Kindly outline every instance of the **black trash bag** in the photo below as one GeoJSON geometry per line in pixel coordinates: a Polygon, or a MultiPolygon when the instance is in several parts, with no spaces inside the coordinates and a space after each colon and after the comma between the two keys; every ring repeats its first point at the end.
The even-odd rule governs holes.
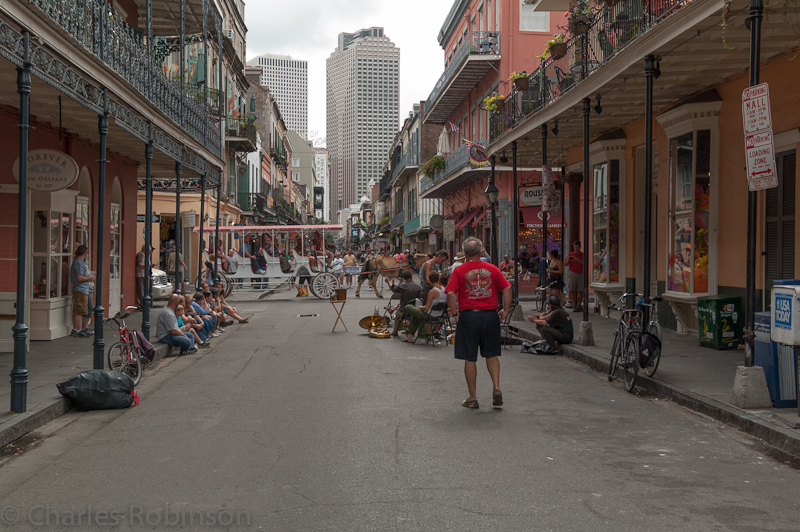
{"type": "Polygon", "coordinates": [[[69,401],[71,407],[76,410],[83,411],[109,409],[121,409],[126,408],[134,404],[134,382],[128,375],[114,371],[97,369],[82,372],[57,385],[58,392],[69,401]]]}
{"type": "Polygon", "coordinates": [[[558,354],[552,348],[546,340],[543,339],[532,343],[530,342],[524,342],[522,345],[521,353],[533,354],[536,355],[549,355],[558,354]]]}

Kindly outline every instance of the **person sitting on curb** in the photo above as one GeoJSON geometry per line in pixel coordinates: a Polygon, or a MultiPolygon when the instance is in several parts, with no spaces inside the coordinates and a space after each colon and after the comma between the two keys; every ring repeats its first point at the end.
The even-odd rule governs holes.
{"type": "Polygon", "coordinates": [[[184,298],[184,311],[183,320],[197,330],[201,340],[205,341],[210,338],[210,333],[206,327],[206,322],[197,314],[192,305],[193,301],[192,296],[187,294],[184,298]]]}
{"type": "Polygon", "coordinates": [[[204,294],[200,292],[196,292],[193,297],[192,307],[204,322],[206,332],[213,337],[219,336],[219,333],[215,331],[217,323],[215,317],[211,315],[205,304],[204,294]]]}
{"type": "Polygon", "coordinates": [[[573,329],[571,316],[561,307],[561,299],[556,295],[550,295],[548,301],[550,308],[550,312],[538,314],[529,317],[529,321],[537,325],[543,339],[547,341],[550,347],[547,353],[556,354],[561,354],[561,345],[573,342],[573,329]]]}
{"type": "Polygon", "coordinates": [[[210,347],[210,342],[205,341],[201,338],[192,322],[190,322],[191,318],[186,317],[186,321],[184,321],[184,306],[179,303],[175,310],[180,330],[185,333],[191,333],[194,338],[195,344],[200,348],[206,348],[210,347]]]}
{"type": "Polygon", "coordinates": [[[175,310],[181,299],[180,295],[176,294],[171,294],[165,307],[161,309],[157,318],[156,335],[159,341],[166,344],[180,349],[180,355],[191,354],[195,353],[197,349],[194,345],[194,339],[189,335],[182,332],[179,327],[175,310]]]}
{"type": "MultiPolygon", "coordinates": [[[[245,323],[248,321],[240,316],[236,308],[227,303],[224,296],[224,290],[223,283],[219,281],[215,286],[218,292],[216,296],[223,310],[227,316],[238,321],[240,323],[245,323]]],[[[232,325],[234,321],[229,320],[223,323],[224,326],[232,325]]]]}
{"type": "Polygon", "coordinates": [[[391,313],[395,313],[395,323],[392,336],[398,336],[398,330],[403,317],[406,306],[415,299],[420,298],[421,291],[421,287],[417,284],[413,282],[413,273],[406,269],[401,272],[402,283],[396,287],[391,283],[390,288],[394,294],[398,294],[400,298],[399,304],[395,306],[390,306],[386,309],[391,313]]]}
{"type": "MultiPolygon", "coordinates": [[[[407,330],[407,336],[402,342],[413,343],[414,335],[422,331],[423,321],[439,317],[443,314],[443,310],[432,311],[433,306],[440,303],[444,306],[447,302],[447,296],[440,280],[439,272],[433,271],[428,274],[428,279],[431,284],[431,288],[428,293],[427,300],[424,305],[420,307],[416,307],[412,304],[406,305],[405,310],[411,317],[410,323],[407,330]]],[[[426,334],[434,334],[434,331],[427,331],[426,334]]]]}

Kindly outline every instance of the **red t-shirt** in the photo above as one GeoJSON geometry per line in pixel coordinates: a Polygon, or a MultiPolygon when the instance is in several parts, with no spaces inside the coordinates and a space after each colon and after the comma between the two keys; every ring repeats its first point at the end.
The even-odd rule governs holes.
{"type": "Polygon", "coordinates": [[[482,261],[469,261],[455,268],[446,288],[445,292],[456,292],[458,299],[459,312],[470,309],[498,309],[498,294],[510,285],[500,270],[492,264],[482,261]]]}
{"type": "Polygon", "coordinates": [[[576,262],[576,260],[584,261],[584,255],[582,251],[578,252],[573,251],[567,255],[567,259],[569,259],[568,269],[572,272],[577,273],[583,273],[583,263],[576,262]]]}

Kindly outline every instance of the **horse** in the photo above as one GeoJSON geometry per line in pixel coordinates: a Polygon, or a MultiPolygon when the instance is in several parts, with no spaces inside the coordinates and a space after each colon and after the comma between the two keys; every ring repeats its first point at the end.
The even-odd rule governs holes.
{"type": "Polygon", "coordinates": [[[359,275],[358,285],[355,293],[356,297],[359,297],[360,288],[364,281],[369,277],[369,282],[378,297],[383,298],[377,286],[377,279],[379,275],[383,275],[386,279],[394,279],[399,278],[401,271],[407,268],[417,272],[427,259],[427,255],[423,254],[416,254],[414,257],[414,264],[416,268],[412,267],[411,263],[407,261],[403,262],[399,262],[393,257],[380,256],[370,259],[365,262],[359,275]]]}

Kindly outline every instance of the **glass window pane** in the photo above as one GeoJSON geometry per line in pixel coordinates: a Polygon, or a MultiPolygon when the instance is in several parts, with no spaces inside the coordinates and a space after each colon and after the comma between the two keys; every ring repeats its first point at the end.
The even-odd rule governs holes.
{"type": "Polygon", "coordinates": [[[64,255],[61,259],[61,297],[70,296],[70,257],[64,255]]]}
{"type": "Polygon", "coordinates": [[[593,166],[593,226],[594,230],[593,243],[594,256],[592,281],[604,283],[608,281],[608,257],[607,247],[608,243],[607,188],[607,173],[608,167],[607,162],[593,166]]]}
{"type": "Polygon", "coordinates": [[[692,206],[694,195],[692,191],[693,176],[692,172],[694,151],[693,132],[671,140],[670,145],[672,192],[670,211],[671,216],[669,268],[668,277],[668,290],[688,293],[691,289],[692,273],[692,235],[693,231],[692,206]]]}
{"type": "Polygon", "coordinates": [[[49,222],[51,230],[50,231],[50,253],[60,253],[60,213],[55,212],[51,210],[49,222]]]}
{"type": "MultiPolygon", "coordinates": [[[[33,257],[32,265],[35,283],[33,293],[33,297],[37,299],[44,299],[48,297],[47,288],[47,257],[33,257]]],[[[37,221],[37,227],[39,224],[37,221]]]]}
{"type": "MultiPolygon", "coordinates": [[[[49,232],[48,219],[48,215],[47,211],[36,211],[33,226],[33,253],[46,253],[48,244],[49,232]]],[[[37,274],[39,272],[33,272],[37,274]]]]}
{"type": "Polygon", "coordinates": [[[693,258],[694,292],[708,292],[709,250],[708,236],[709,220],[710,178],[710,164],[711,134],[710,130],[699,130],[697,134],[697,150],[694,195],[695,214],[693,218],[694,222],[694,251],[693,258]]]}
{"type": "Polygon", "coordinates": [[[620,271],[620,243],[619,239],[620,233],[620,180],[619,169],[620,167],[619,160],[610,160],[609,168],[608,193],[608,273],[607,272],[609,282],[618,282],[620,271]]]}
{"type": "Polygon", "coordinates": [[[58,297],[59,291],[58,287],[59,275],[59,257],[50,257],[49,261],[50,265],[49,292],[49,297],[52,298],[58,297]]]}
{"type": "Polygon", "coordinates": [[[72,252],[71,247],[72,243],[71,239],[72,229],[72,217],[71,213],[62,213],[61,218],[62,247],[62,253],[69,254],[72,252]]]}

